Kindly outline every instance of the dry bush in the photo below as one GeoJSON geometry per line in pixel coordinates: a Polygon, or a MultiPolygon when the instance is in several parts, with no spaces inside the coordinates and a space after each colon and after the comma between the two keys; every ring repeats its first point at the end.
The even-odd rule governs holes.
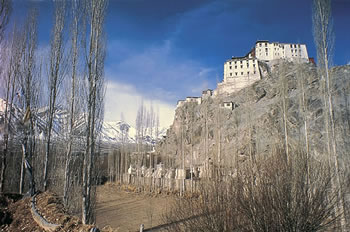
{"type": "Polygon", "coordinates": [[[233,207],[236,203],[234,202],[236,193],[234,191],[232,183],[222,182],[209,182],[201,184],[200,189],[201,194],[197,197],[189,198],[179,198],[173,202],[168,212],[163,215],[164,222],[169,225],[166,229],[169,231],[234,231],[240,228],[241,225],[237,221],[239,218],[238,211],[233,207]]]}
{"type": "Polygon", "coordinates": [[[238,177],[224,182],[211,182],[202,184],[200,197],[195,199],[178,199],[164,216],[164,221],[168,226],[168,231],[320,231],[328,229],[335,230],[339,217],[341,213],[337,210],[339,188],[332,188],[333,173],[326,162],[322,162],[307,158],[303,152],[293,152],[288,163],[285,158],[285,152],[279,150],[267,157],[257,157],[255,164],[247,163],[241,165],[238,177]]]}

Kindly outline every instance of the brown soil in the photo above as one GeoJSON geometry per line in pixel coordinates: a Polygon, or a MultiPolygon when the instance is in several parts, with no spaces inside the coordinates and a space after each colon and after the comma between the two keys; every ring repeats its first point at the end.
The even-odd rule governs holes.
{"type": "MultiPolygon", "coordinates": [[[[96,216],[97,225],[102,231],[109,232],[114,232],[139,231],[140,225],[144,224],[145,230],[162,225],[162,216],[169,207],[174,197],[163,194],[154,194],[136,193],[134,188],[109,184],[97,187],[98,194],[96,216]]],[[[39,232],[43,231],[34,220],[31,213],[31,198],[27,197],[23,199],[21,195],[15,194],[7,194],[5,195],[0,195],[0,231],[9,232],[29,231],[30,232],[39,232]]],[[[65,211],[60,198],[56,195],[50,192],[45,192],[37,195],[36,200],[36,206],[40,215],[50,223],[63,225],[56,232],[82,231],[80,232],[89,231],[92,225],[82,225],[78,217],[68,215],[65,211]]]]}
{"type": "MultiPolygon", "coordinates": [[[[19,200],[19,195],[7,195],[9,194],[0,196],[0,212],[9,219],[0,224],[0,231],[8,232],[31,231],[39,232],[43,231],[34,220],[31,213],[31,198],[27,197],[19,200]]],[[[82,225],[81,221],[76,217],[67,215],[64,210],[63,206],[59,198],[55,194],[48,192],[38,194],[36,199],[38,212],[50,223],[58,224],[62,225],[57,231],[66,231],[64,232],[73,231],[88,231],[93,226],[89,225],[82,225]]]]}
{"type": "Polygon", "coordinates": [[[119,186],[111,184],[107,184],[98,187],[97,192],[98,198],[97,198],[96,221],[99,228],[114,228],[110,231],[117,231],[121,232],[128,231],[139,231],[141,224],[144,224],[145,229],[153,228],[162,224],[162,215],[168,209],[173,198],[173,196],[167,196],[164,194],[154,194],[136,193],[135,189],[123,186],[119,186]]]}

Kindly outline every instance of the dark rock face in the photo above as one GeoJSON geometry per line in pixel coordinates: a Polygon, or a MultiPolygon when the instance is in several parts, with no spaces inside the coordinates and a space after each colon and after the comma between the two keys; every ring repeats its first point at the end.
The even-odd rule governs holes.
{"type": "MultiPolygon", "coordinates": [[[[165,138],[157,147],[157,151],[162,158],[164,163],[181,167],[182,163],[182,151],[185,157],[185,166],[189,167],[191,162],[195,165],[199,165],[209,158],[216,162],[226,165],[233,166],[236,160],[245,160],[248,156],[249,151],[259,154],[269,153],[277,145],[284,146],[284,108],[286,113],[288,138],[290,147],[305,147],[305,130],[308,134],[310,154],[317,158],[326,153],[327,149],[325,122],[326,111],[323,90],[324,79],[317,72],[316,67],[311,64],[303,64],[299,65],[291,63],[274,66],[263,79],[250,86],[230,95],[221,95],[211,98],[203,99],[201,106],[194,103],[187,103],[177,109],[174,121],[165,138]],[[220,107],[222,102],[233,102],[239,106],[232,110],[220,107]],[[283,107],[283,97],[285,101],[285,107],[283,107]]],[[[350,129],[350,66],[340,66],[332,69],[331,76],[333,111],[336,130],[337,154],[340,159],[347,159],[347,151],[350,147],[349,133],[350,129]]]]}

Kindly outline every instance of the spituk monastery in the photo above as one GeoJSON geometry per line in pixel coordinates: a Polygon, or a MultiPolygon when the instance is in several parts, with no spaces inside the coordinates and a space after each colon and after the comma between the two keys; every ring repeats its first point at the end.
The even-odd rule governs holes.
{"type": "MultiPolygon", "coordinates": [[[[294,44],[288,43],[270,42],[266,40],[260,40],[256,42],[254,47],[245,56],[239,57],[233,57],[224,63],[224,70],[223,81],[219,83],[216,90],[207,90],[203,91],[202,98],[210,97],[214,97],[219,94],[229,94],[240,90],[248,86],[261,79],[262,71],[261,66],[265,65],[270,66],[282,60],[293,62],[300,62],[304,63],[309,61],[306,45],[304,44],[294,44]]],[[[177,108],[188,102],[195,102],[201,105],[201,100],[197,97],[187,97],[186,100],[182,100],[178,101],[177,108]]]]}

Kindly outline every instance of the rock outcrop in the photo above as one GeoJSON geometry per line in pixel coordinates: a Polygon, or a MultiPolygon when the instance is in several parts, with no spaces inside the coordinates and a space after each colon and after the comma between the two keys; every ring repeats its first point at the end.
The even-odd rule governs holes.
{"type": "MultiPolygon", "coordinates": [[[[317,157],[326,153],[325,113],[323,89],[323,80],[318,74],[316,68],[313,64],[305,64],[285,63],[275,65],[266,70],[263,78],[252,85],[229,95],[221,95],[203,99],[202,104],[186,103],[182,106],[177,108],[174,121],[167,133],[166,138],[157,146],[157,153],[162,157],[162,161],[168,166],[182,167],[182,156],[185,156],[185,166],[190,167],[191,163],[195,166],[199,166],[209,160],[219,165],[233,166],[236,161],[245,161],[251,153],[262,154],[267,153],[277,145],[284,146],[283,96],[286,99],[285,104],[287,123],[287,131],[289,139],[289,147],[305,147],[305,131],[304,126],[306,121],[311,156],[317,157]],[[223,102],[232,102],[238,106],[233,109],[228,109],[221,106],[223,102]]],[[[350,129],[350,66],[341,66],[332,68],[332,77],[331,81],[337,139],[338,157],[345,158],[350,145],[349,135],[350,129]]]]}

